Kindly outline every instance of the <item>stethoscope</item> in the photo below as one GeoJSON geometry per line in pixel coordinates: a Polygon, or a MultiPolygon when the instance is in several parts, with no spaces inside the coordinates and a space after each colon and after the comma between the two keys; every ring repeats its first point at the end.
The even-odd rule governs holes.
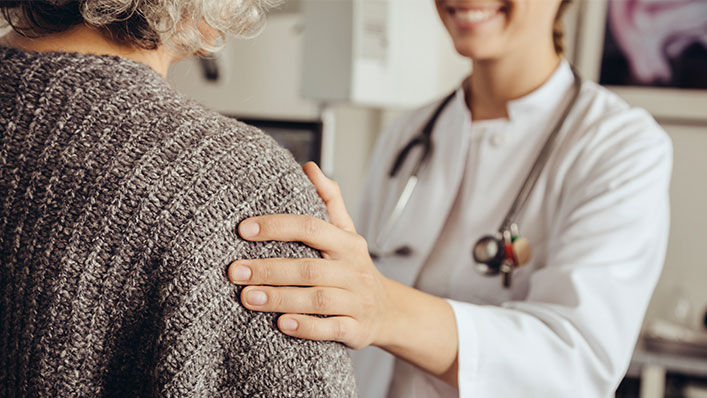
{"type": "MultiPolygon", "coordinates": [[[[550,155],[558,134],[576,103],[581,89],[582,80],[575,68],[571,67],[574,78],[574,90],[573,97],[544,143],[510,208],[504,218],[496,234],[483,236],[474,243],[471,251],[476,271],[485,276],[502,275],[502,285],[507,289],[511,284],[511,276],[514,270],[528,262],[531,255],[529,242],[520,236],[518,227],[514,220],[528,199],[550,155]]],[[[418,183],[418,173],[431,155],[433,148],[431,137],[436,123],[443,110],[455,95],[456,90],[442,100],[418,135],[412,138],[399,152],[388,174],[391,179],[396,176],[409,154],[414,148],[419,147],[423,150],[414,166],[406,183],[391,213],[374,239],[371,255],[374,259],[386,256],[410,256],[413,251],[409,246],[405,245],[390,251],[383,250],[390,239],[392,230],[396,226],[408,204],[418,183]]]]}

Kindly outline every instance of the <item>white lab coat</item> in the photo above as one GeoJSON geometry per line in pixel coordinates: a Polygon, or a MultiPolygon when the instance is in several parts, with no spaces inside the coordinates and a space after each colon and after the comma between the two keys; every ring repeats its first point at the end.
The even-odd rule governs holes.
{"type": "MultiPolygon", "coordinates": [[[[533,248],[532,262],[515,272],[511,289],[502,288],[499,277],[484,277],[473,272],[471,246],[480,236],[496,232],[550,130],[571,99],[573,78],[568,63],[564,62],[542,87],[508,105],[509,120],[472,122],[461,88],[440,116],[433,132],[434,153],[419,175],[420,182],[398,224],[391,233],[389,247],[408,245],[414,249],[410,257],[384,257],[375,262],[385,276],[448,298],[456,318],[459,340],[459,389],[454,389],[403,361],[396,360],[393,378],[393,357],[372,346],[353,354],[362,398],[386,397],[610,397],[627,368],[649,300],[661,272],[667,241],[669,222],[668,188],[672,164],[672,146],[667,135],[646,111],[630,107],[615,95],[591,82],[584,82],[577,102],[566,120],[545,169],[517,221],[533,248]]],[[[418,133],[438,103],[405,114],[382,135],[373,154],[357,220],[358,231],[372,242],[394,206],[419,153],[412,153],[395,179],[387,174],[398,151],[418,133]]]]}

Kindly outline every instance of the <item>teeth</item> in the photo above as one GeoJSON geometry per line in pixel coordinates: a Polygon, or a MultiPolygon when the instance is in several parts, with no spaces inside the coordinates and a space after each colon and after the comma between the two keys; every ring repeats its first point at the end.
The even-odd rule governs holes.
{"type": "Polygon", "coordinates": [[[485,10],[458,10],[454,13],[458,18],[471,23],[476,23],[484,21],[490,18],[495,15],[497,10],[493,9],[487,9],[485,10]]]}

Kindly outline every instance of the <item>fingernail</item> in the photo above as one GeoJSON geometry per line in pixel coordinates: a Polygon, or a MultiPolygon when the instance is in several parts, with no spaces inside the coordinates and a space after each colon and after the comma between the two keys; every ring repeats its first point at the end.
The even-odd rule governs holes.
{"type": "Polygon", "coordinates": [[[266,293],[262,291],[255,290],[253,291],[249,291],[246,295],[246,299],[249,304],[254,305],[262,305],[266,303],[267,301],[267,297],[266,293]]]}
{"type": "Polygon", "coordinates": [[[283,330],[290,331],[295,331],[298,327],[298,323],[295,319],[291,318],[284,318],[280,320],[280,325],[283,330]]]}
{"type": "Polygon", "coordinates": [[[231,277],[232,281],[237,282],[245,282],[249,281],[252,275],[251,269],[243,265],[239,265],[232,268],[231,273],[231,277]]]}
{"type": "Polygon", "coordinates": [[[256,222],[252,221],[246,221],[242,223],[241,222],[239,229],[240,233],[242,237],[253,237],[255,236],[259,233],[260,229],[259,225],[256,222]]]}

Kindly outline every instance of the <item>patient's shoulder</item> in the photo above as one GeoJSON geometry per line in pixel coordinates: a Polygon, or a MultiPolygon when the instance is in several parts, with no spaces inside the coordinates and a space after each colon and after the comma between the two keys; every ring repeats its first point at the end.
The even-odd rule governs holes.
{"type": "Polygon", "coordinates": [[[240,239],[236,232],[238,223],[247,217],[275,213],[299,213],[325,218],[326,210],[315,190],[291,155],[258,129],[219,115],[208,113],[194,119],[195,131],[184,131],[178,136],[192,141],[184,156],[168,165],[174,172],[174,200],[170,202],[163,235],[163,256],[158,263],[160,305],[164,324],[170,326],[160,331],[158,354],[160,382],[165,391],[176,391],[192,384],[196,375],[213,385],[220,385],[224,395],[298,396],[305,390],[308,396],[346,397],[355,396],[352,364],[344,346],[337,343],[296,340],[282,334],[275,326],[278,314],[253,312],[242,306],[239,298],[240,290],[227,280],[225,270],[233,260],[273,257],[318,257],[319,253],[299,243],[283,242],[250,242],[240,239]],[[183,363],[168,362],[169,357],[191,358],[183,363]]]}

